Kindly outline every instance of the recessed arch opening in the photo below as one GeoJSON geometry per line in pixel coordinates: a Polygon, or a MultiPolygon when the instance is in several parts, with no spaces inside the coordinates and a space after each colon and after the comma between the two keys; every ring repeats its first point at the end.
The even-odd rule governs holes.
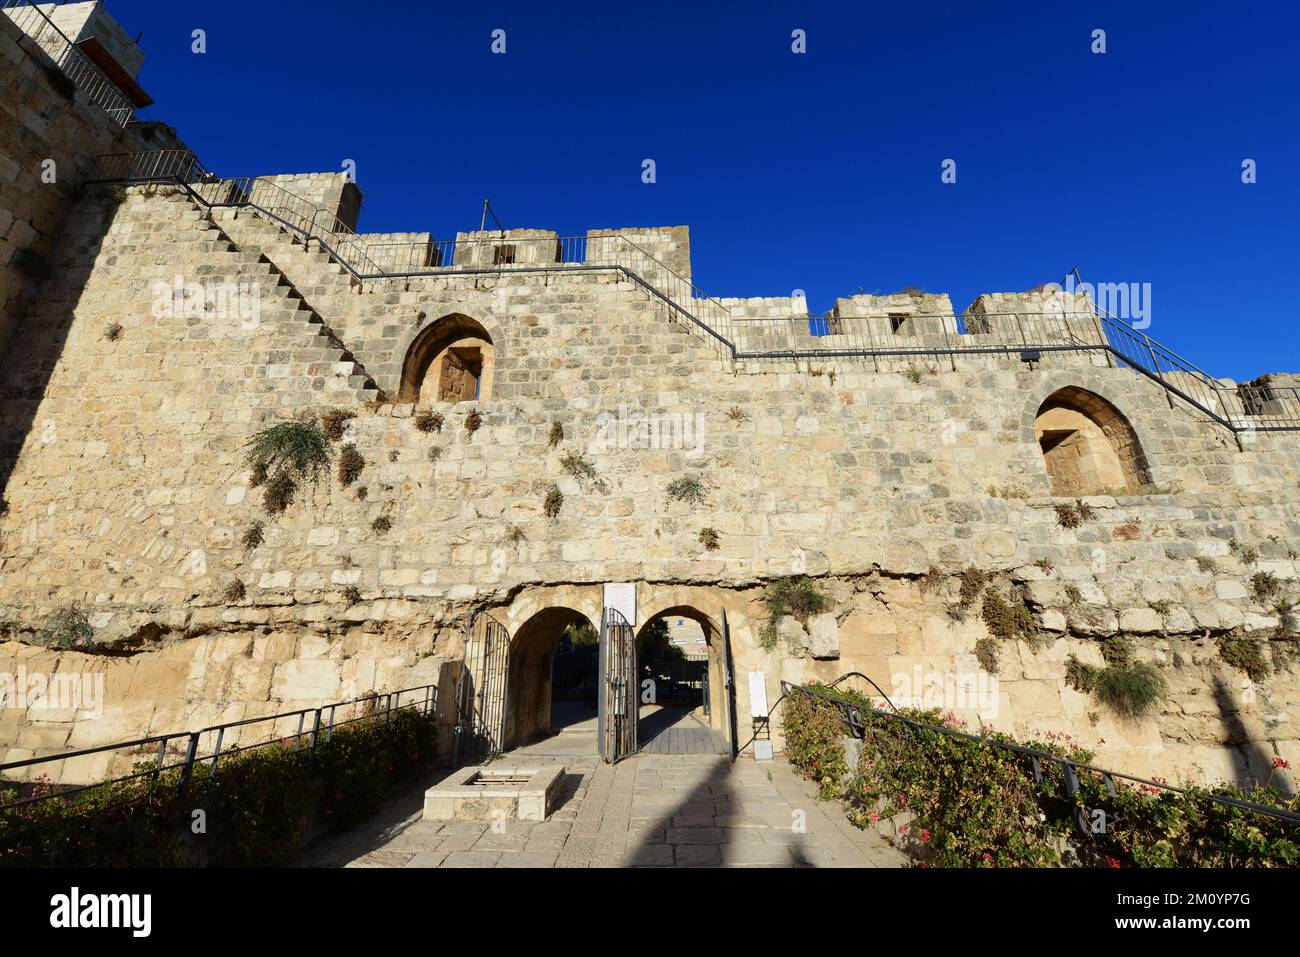
{"type": "Polygon", "coordinates": [[[591,735],[590,749],[595,749],[597,643],[598,633],[594,624],[581,612],[566,606],[552,606],[537,612],[520,626],[511,642],[507,682],[508,696],[505,736],[506,748],[522,746],[565,730],[591,735]]]}
{"type": "Polygon", "coordinates": [[[397,400],[428,406],[436,403],[484,400],[491,398],[495,363],[495,347],[490,335],[482,324],[467,315],[452,313],[433,322],[418,335],[409,348],[404,362],[397,400]]]}
{"type": "Polygon", "coordinates": [[[1104,490],[1136,492],[1150,482],[1149,468],[1135,431],[1126,418],[1107,400],[1082,388],[1071,386],[1056,391],[1042,403],[1035,418],[1035,438],[1043,455],[1052,495],[1068,496],[1095,494],[1104,490]]]}

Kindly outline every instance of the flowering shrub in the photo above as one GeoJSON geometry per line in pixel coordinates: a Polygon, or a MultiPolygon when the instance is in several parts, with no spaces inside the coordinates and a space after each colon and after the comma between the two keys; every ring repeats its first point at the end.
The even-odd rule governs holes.
{"type": "MultiPolygon", "coordinates": [[[[190,866],[272,866],[285,863],[311,833],[342,828],[377,812],[386,793],[396,784],[412,781],[434,764],[436,729],[433,717],[402,709],[389,715],[368,717],[335,730],[330,740],[320,739],[313,762],[307,748],[295,748],[292,739],[225,757],[214,779],[208,763],[196,763],[186,798],[178,798],[179,770],[93,787],[66,799],[53,798],[0,811],[0,866],[125,867],[190,866]],[[194,833],[195,811],[204,811],[203,833],[194,833]]],[[[148,771],[153,765],[141,764],[135,773],[148,771]]]]}
{"type": "Polygon", "coordinates": [[[851,769],[846,761],[844,737],[845,730],[841,713],[834,705],[810,696],[795,694],[786,698],[782,718],[787,758],[792,766],[803,774],[804,780],[816,780],[823,800],[838,797],[843,793],[843,782],[851,769]]]}
{"type": "MultiPolygon", "coordinates": [[[[834,696],[862,707],[863,737],[859,765],[851,777],[845,777],[842,712],[833,704],[795,693],[786,699],[785,733],[790,764],[821,784],[823,797],[841,797],[853,822],[863,828],[906,811],[911,819],[897,828],[901,846],[927,866],[1263,867],[1300,866],[1300,825],[1207,799],[1213,794],[1300,813],[1300,798],[1285,798],[1274,786],[1274,778],[1291,769],[1285,760],[1276,757],[1270,781],[1249,793],[1227,784],[1175,792],[1151,785],[1132,786],[1116,778],[1113,795],[1100,774],[1078,771],[1078,793],[1069,798],[1062,766],[1054,761],[1040,761],[1041,781],[1036,778],[1031,756],[996,747],[991,742],[1018,744],[1080,764],[1090,763],[1094,755],[1067,734],[1048,733],[1045,740],[1017,741],[1003,734],[986,734],[983,741],[972,741],[872,712],[865,696],[836,689],[834,696]],[[1075,812],[1081,812],[1089,834],[1081,832],[1075,812]]],[[[906,710],[901,714],[925,725],[964,729],[956,716],[933,710],[906,710]]]]}

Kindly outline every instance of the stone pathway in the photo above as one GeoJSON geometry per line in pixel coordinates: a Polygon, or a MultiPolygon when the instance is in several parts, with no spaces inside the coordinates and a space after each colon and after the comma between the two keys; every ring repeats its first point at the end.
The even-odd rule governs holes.
{"type": "Polygon", "coordinates": [[[873,831],[860,831],[846,821],[838,804],[817,801],[815,790],[794,773],[782,759],[760,765],[745,755],[733,764],[725,757],[707,754],[641,754],[611,766],[598,761],[593,732],[581,726],[505,756],[497,765],[563,763],[566,769],[565,788],[558,807],[545,823],[508,822],[499,834],[487,824],[421,821],[423,791],[442,775],[396,796],[379,816],[350,831],[319,841],[300,855],[298,866],[339,867],[610,867],[775,866],[854,867],[904,866],[907,859],[873,831]]]}

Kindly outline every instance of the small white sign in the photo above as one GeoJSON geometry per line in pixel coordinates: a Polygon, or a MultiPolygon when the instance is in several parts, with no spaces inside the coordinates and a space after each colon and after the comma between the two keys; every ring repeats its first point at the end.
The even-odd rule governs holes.
{"type": "Polygon", "coordinates": [[[767,698],[764,673],[760,671],[753,671],[748,674],[749,688],[749,694],[751,706],[751,716],[757,718],[766,718],[769,710],[767,698]]]}
{"type": "Polygon", "coordinates": [[[607,583],[604,587],[603,607],[616,609],[633,628],[638,626],[636,615],[636,583],[607,583]]]}

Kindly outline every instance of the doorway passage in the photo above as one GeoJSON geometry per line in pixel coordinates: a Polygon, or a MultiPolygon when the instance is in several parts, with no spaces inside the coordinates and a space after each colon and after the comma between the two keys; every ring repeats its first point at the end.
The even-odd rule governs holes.
{"type": "Polygon", "coordinates": [[[722,736],[713,728],[710,680],[710,644],[702,625],[692,618],[662,613],[644,626],[638,640],[641,694],[638,721],[639,752],[653,754],[725,754],[728,750],[722,736]]]}

